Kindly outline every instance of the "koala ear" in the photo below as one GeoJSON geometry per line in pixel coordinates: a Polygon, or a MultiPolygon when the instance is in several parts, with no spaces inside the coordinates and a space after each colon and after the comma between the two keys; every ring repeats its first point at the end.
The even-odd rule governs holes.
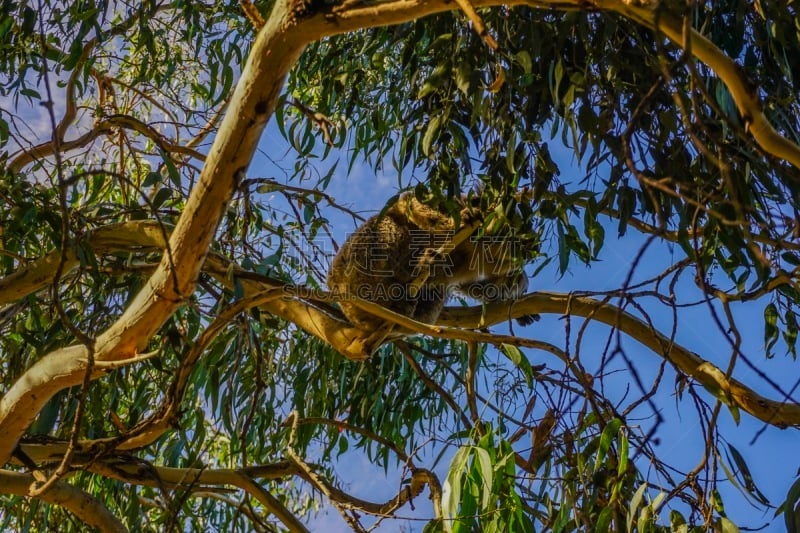
{"type": "Polygon", "coordinates": [[[408,192],[395,195],[390,198],[378,214],[376,218],[381,218],[389,211],[405,211],[408,207],[410,201],[408,192]]]}

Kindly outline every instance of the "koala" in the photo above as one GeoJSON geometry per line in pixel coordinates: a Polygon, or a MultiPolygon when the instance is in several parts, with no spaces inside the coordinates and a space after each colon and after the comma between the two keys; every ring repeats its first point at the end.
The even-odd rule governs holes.
{"type": "MultiPolygon", "coordinates": [[[[349,237],[334,258],[327,279],[327,284],[332,293],[338,297],[341,310],[353,325],[364,332],[363,349],[370,352],[356,358],[366,358],[385,341],[407,335],[411,332],[359,308],[347,298],[352,296],[378,304],[397,313],[425,323],[434,324],[449,297],[459,294],[484,302],[513,300],[525,293],[528,282],[519,262],[520,250],[514,250],[514,242],[507,233],[487,231],[480,237],[472,235],[453,246],[453,238],[459,230],[473,224],[480,215],[480,210],[468,204],[475,199],[463,196],[459,223],[451,216],[417,200],[411,191],[402,194],[380,214],[370,218],[349,237]]],[[[520,323],[530,323],[527,317],[522,317],[520,323]]]]}

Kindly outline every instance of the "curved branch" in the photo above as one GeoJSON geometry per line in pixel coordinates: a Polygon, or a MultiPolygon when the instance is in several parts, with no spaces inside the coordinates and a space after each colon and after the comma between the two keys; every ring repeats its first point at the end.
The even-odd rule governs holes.
{"type": "Polygon", "coordinates": [[[115,128],[123,128],[135,131],[150,139],[163,151],[169,153],[176,153],[190,156],[201,161],[205,160],[205,155],[188,146],[182,146],[171,142],[149,125],[136,118],[127,115],[117,114],[109,117],[99,122],[87,133],[71,141],[62,141],[57,144],[51,141],[44,142],[28,150],[23,151],[13,159],[8,168],[15,172],[19,172],[27,165],[40,159],[54,154],[57,149],[64,153],[87,146],[102,134],[109,133],[115,128]]]}
{"type": "MultiPolygon", "coordinates": [[[[56,149],[56,144],[50,141],[40,144],[28,150],[24,151],[12,159],[8,166],[11,171],[17,173],[21,171],[26,165],[55,153],[56,149]]],[[[63,153],[82,148],[88,145],[101,135],[110,131],[110,126],[103,128],[99,124],[88,132],[75,139],[58,143],[58,149],[63,153]]]]}
{"type": "Polygon", "coordinates": [[[90,52],[98,42],[96,38],[88,41],[84,46],[80,57],[68,79],[66,89],[66,108],[63,116],[56,128],[55,134],[59,144],[63,144],[65,134],[67,129],[74,121],[77,115],[77,107],[75,99],[75,90],[77,78],[81,73],[81,68],[87,59],[90,52]]]}
{"type": "MultiPolygon", "coordinates": [[[[63,507],[71,512],[84,523],[106,532],[114,532],[127,531],[127,529],[119,519],[114,515],[99,501],[85,492],[60,480],[37,498],[47,503],[63,507]]],[[[27,497],[31,486],[36,482],[33,475],[14,472],[6,470],[0,470],[0,493],[10,494],[27,497]]]]}
{"type": "MultiPolygon", "coordinates": [[[[155,466],[145,463],[133,456],[121,456],[97,460],[95,452],[85,449],[76,454],[75,465],[95,474],[131,484],[167,489],[189,490],[200,487],[232,485],[238,487],[257,499],[292,531],[306,531],[305,526],[278,500],[254,480],[259,479],[279,479],[289,476],[297,476],[308,482],[315,483],[304,469],[293,460],[235,469],[180,468],[155,466]]],[[[410,484],[386,502],[371,502],[357,498],[335,487],[328,481],[315,474],[316,482],[321,483],[331,499],[345,507],[379,515],[392,512],[420,494],[427,485],[434,500],[434,509],[437,517],[441,517],[441,486],[435,474],[423,468],[413,468],[410,484]]],[[[21,444],[20,449],[30,460],[39,465],[45,465],[57,462],[66,450],[66,443],[21,444]]]]}
{"type": "MultiPolygon", "coordinates": [[[[739,66],[712,42],[694,29],[690,29],[688,52],[711,68],[728,88],[742,118],[753,138],[764,151],[800,169],[800,147],[776,131],[764,114],[756,93],[739,66]]],[[[364,28],[391,25],[454,9],[453,3],[448,0],[398,0],[378,4],[358,1],[349,1],[333,8],[330,13],[319,13],[301,23],[311,34],[329,36],[364,28]]],[[[684,50],[685,42],[682,22],[662,10],[657,11],[658,2],[640,2],[628,0],[474,0],[470,3],[476,8],[502,5],[563,10],[600,10],[613,12],[653,30],[663,33],[677,46],[684,50]]]]}
{"type": "Polygon", "coordinates": [[[309,531],[301,521],[293,514],[274,496],[263,487],[255,482],[250,478],[239,474],[232,483],[242,489],[255,498],[267,509],[279,519],[288,529],[291,533],[308,533],[309,531]]]}
{"type": "MultiPolygon", "coordinates": [[[[240,469],[212,469],[155,467],[145,463],[132,456],[126,456],[97,460],[97,450],[82,448],[74,455],[74,464],[96,474],[127,483],[161,488],[190,490],[199,486],[212,486],[233,485],[243,490],[258,501],[281,521],[290,531],[304,533],[308,531],[305,527],[277,498],[253,481],[254,477],[274,479],[289,475],[300,474],[292,462],[277,463],[240,469]]],[[[48,444],[20,444],[20,451],[37,465],[47,465],[59,461],[67,449],[67,443],[60,442],[48,444]]],[[[0,476],[0,492],[3,491],[2,478],[0,476]]]]}
{"type": "Polygon", "coordinates": [[[116,114],[110,116],[101,123],[101,125],[108,124],[114,127],[119,127],[129,129],[138,132],[151,140],[163,151],[169,153],[176,153],[190,156],[200,161],[204,161],[206,156],[190,147],[177,144],[171,142],[152,127],[144,122],[132,116],[121,114],[116,114]]]}
{"type": "MultiPolygon", "coordinates": [[[[615,306],[586,297],[544,292],[537,292],[525,296],[511,306],[510,316],[517,317],[535,313],[551,313],[589,318],[614,327],[641,343],[657,354],[665,358],[679,370],[695,380],[716,396],[737,406],[762,421],[779,427],[800,426],[800,404],[771,400],[760,395],[753,390],[737,380],[727,378],[724,372],[695,353],[675,343],[643,321],[615,306]]],[[[509,319],[509,304],[496,303],[484,306],[455,308],[446,308],[439,320],[440,324],[454,324],[469,328],[483,327],[485,323],[494,324],[509,319]]]]}
{"type": "MultiPolygon", "coordinates": [[[[99,461],[89,458],[85,467],[90,472],[127,483],[160,488],[190,490],[199,486],[219,486],[230,485],[238,487],[257,500],[270,512],[276,516],[291,532],[305,533],[309,531],[296,516],[284,506],[282,502],[253,480],[254,476],[273,479],[288,475],[296,475],[300,473],[292,463],[286,462],[240,469],[173,468],[152,466],[132,457],[99,461]]],[[[23,446],[23,451],[29,451],[30,446],[23,446]]]]}
{"type": "Polygon", "coordinates": [[[294,450],[294,441],[299,423],[299,416],[296,411],[292,411],[286,419],[285,424],[290,426],[290,434],[286,452],[299,469],[301,477],[310,483],[332,501],[345,520],[350,524],[350,518],[343,511],[347,509],[360,511],[378,515],[386,515],[391,514],[412,499],[420,494],[426,484],[430,482],[432,498],[440,486],[436,477],[432,472],[423,469],[418,474],[416,469],[412,469],[412,481],[408,486],[401,488],[396,496],[383,503],[376,503],[354,497],[332,485],[329,481],[313,471],[310,467],[294,450]]]}
{"type": "MultiPolygon", "coordinates": [[[[18,172],[26,165],[42,157],[54,153],[56,149],[68,151],[87,145],[102,132],[93,130],[73,141],[65,142],[64,138],[67,130],[74,122],[77,115],[77,109],[75,93],[77,79],[82,72],[81,68],[85,63],[91,50],[96,46],[98,40],[94,37],[84,45],[82,52],[69,77],[66,84],[65,109],[63,116],[55,128],[53,140],[38,145],[30,150],[22,150],[20,154],[12,158],[8,168],[14,172],[18,172]]],[[[52,50],[52,46],[43,42],[42,45],[45,50],[52,50]]],[[[62,52],[58,51],[59,54],[66,55],[62,52]]]]}
{"type": "MultiPolygon", "coordinates": [[[[800,147],[776,131],[764,114],[756,90],[740,67],[711,41],[695,30],[691,28],[688,39],[688,51],[714,71],[729,90],[747,130],[762,149],[776,158],[789,162],[796,168],[800,169],[800,147]]],[[[657,8],[658,2],[653,2],[648,5],[641,5],[629,0],[594,0],[597,7],[615,12],[625,17],[663,34],[679,47],[686,50],[686,40],[683,33],[684,27],[681,21],[672,15],[657,8]]]]}
{"type": "MultiPolygon", "coordinates": [[[[435,326],[420,324],[369,302],[360,302],[367,310],[390,320],[398,320],[409,329],[444,338],[472,339],[490,343],[509,342],[539,348],[537,341],[466,331],[504,322],[510,318],[537,313],[569,314],[593,319],[617,328],[669,360],[680,370],[697,381],[713,393],[720,391],[742,409],[763,421],[780,427],[800,425],[800,405],[775,401],[762,397],[737,380],[726,378],[723,372],[691,351],[675,344],[641,320],[612,305],[589,298],[554,293],[541,292],[531,294],[517,301],[510,310],[508,304],[498,303],[475,307],[447,307],[435,326]]],[[[346,322],[337,311],[320,303],[315,304],[299,299],[307,291],[246,271],[213,254],[207,258],[204,269],[226,286],[232,287],[231,274],[240,281],[246,299],[267,289],[282,291],[282,296],[260,304],[261,309],[294,323],[306,331],[338,348],[349,344],[351,338],[363,333],[346,322]]],[[[111,225],[95,230],[89,237],[94,250],[103,252],[165,247],[163,228],[154,221],[139,221],[111,225]]],[[[13,287],[17,299],[51,284],[57,259],[49,257],[61,253],[55,251],[33,263],[29,269],[20,271],[0,280],[0,304],[15,301],[7,297],[13,287]],[[13,277],[14,284],[6,280],[13,277]]],[[[50,372],[51,386],[55,386],[56,369],[64,370],[72,367],[83,369],[86,356],[80,346],[61,350],[58,362],[50,372]]],[[[135,442],[127,443],[123,448],[128,449],[145,445],[170,427],[168,419],[148,436],[143,435],[135,442]]],[[[113,368],[100,364],[97,369],[98,377],[113,368]]],[[[5,438],[4,425],[0,423],[0,439],[5,438]]],[[[42,369],[37,363],[31,370],[42,369]]],[[[72,260],[71,267],[75,267],[78,261],[72,260]]]]}
{"type": "MultiPolygon", "coordinates": [[[[134,252],[145,249],[163,249],[167,246],[164,239],[165,228],[155,221],[131,221],[110,224],[96,228],[84,236],[83,241],[87,244],[99,255],[120,251],[134,252]]],[[[0,306],[8,304],[46,288],[52,284],[56,270],[62,260],[61,250],[55,250],[45,255],[31,261],[24,267],[0,279],[0,306]]],[[[66,252],[61,268],[62,276],[66,275],[80,264],[73,246],[66,252]]]]}
{"type": "MultiPolygon", "coordinates": [[[[231,197],[244,176],[265,126],[274,111],[286,75],[310,40],[319,37],[309,33],[296,24],[291,0],[278,0],[266,26],[259,32],[209,153],[198,181],[191,193],[170,240],[170,254],[165,254],[159,266],[132,300],[124,313],[104,332],[97,337],[94,359],[99,362],[134,358],[139,351],[144,350],[153,335],[192,294],[219,222],[231,197]]],[[[84,346],[73,346],[47,354],[24,373],[0,401],[0,465],[7,463],[18,440],[46,403],[58,390],[81,383],[84,376],[81,362],[86,356],[84,346]]]]}

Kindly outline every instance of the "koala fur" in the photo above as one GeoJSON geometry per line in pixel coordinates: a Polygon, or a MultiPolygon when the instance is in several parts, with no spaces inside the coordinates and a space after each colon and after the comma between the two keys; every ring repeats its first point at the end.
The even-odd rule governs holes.
{"type": "MultiPolygon", "coordinates": [[[[461,210],[458,228],[454,218],[417,200],[412,192],[405,192],[380,214],[370,218],[348,238],[333,260],[327,279],[328,288],[338,297],[341,310],[349,320],[369,338],[362,347],[369,352],[356,358],[366,358],[385,341],[412,333],[357,307],[347,296],[352,296],[376,303],[397,313],[428,324],[434,324],[449,297],[456,292],[484,302],[513,300],[525,293],[528,281],[514,252],[512,239],[489,232],[480,237],[470,236],[447,251],[447,246],[459,230],[473,223],[480,213],[467,205],[461,210]]],[[[462,205],[469,201],[462,197],[462,205]]]]}

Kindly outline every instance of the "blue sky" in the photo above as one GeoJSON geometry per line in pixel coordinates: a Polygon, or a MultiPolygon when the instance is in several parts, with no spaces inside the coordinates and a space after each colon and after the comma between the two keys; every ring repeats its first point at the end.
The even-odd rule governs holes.
{"type": "MultiPolygon", "coordinates": [[[[780,430],[770,426],[751,444],[765,425],[743,412],[737,427],[727,409],[723,407],[718,424],[725,438],[742,453],[760,489],[775,506],[782,502],[800,464],[794,452],[798,437],[794,430],[780,430]]],[[[529,289],[564,292],[613,290],[623,286],[634,259],[646,241],[632,227],[622,239],[617,238],[617,221],[605,219],[606,241],[598,261],[587,267],[573,260],[570,271],[561,278],[552,264],[532,280],[529,289]]],[[[661,443],[655,447],[658,457],[686,471],[697,465],[703,455],[704,431],[687,396],[679,403],[673,394],[675,373],[669,369],[654,400],[666,421],[656,434],[661,443]]],[[[340,164],[327,192],[347,207],[368,215],[378,211],[397,191],[397,179],[391,166],[376,175],[370,167],[357,164],[349,175],[344,173],[345,165],[340,164]]],[[[756,365],[787,390],[792,390],[798,374],[794,362],[777,347],[774,359],[766,360],[764,356],[763,308],[767,300],[733,306],[736,323],[743,338],[742,352],[756,365]]],[[[724,370],[732,350],[704,304],[679,310],[675,340],[724,370]]],[[[398,475],[392,471],[384,481],[382,469],[368,464],[364,458],[351,453],[342,463],[339,473],[354,495],[376,501],[391,497],[397,491],[398,475]]],[[[783,518],[772,519],[773,511],[763,512],[750,505],[731,484],[726,481],[720,485],[729,518],[742,525],[757,527],[771,522],[763,531],[784,531],[783,518]]],[[[281,181],[282,175],[263,154],[268,153],[273,160],[291,162],[293,155],[271,122],[260,145],[265,152],[257,155],[249,172],[249,177],[274,177],[281,181]]],[[[670,245],[654,243],[647,249],[633,275],[632,282],[644,280],[684,257],[683,252],[670,245]]],[[[650,383],[661,362],[660,356],[622,335],[622,345],[646,384],[650,383]]],[[[517,334],[563,346],[565,341],[563,321],[551,315],[524,330],[515,328],[517,334]]],[[[568,148],[556,146],[558,138],[549,144],[554,157],[561,167],[561,181],[576,183],[584,175],[568,148]]],[[[583,362],[591,369],[591,356],[586,346],[596,345],[598,358],[608,338],[609,327],[591,324],[583,341],[583,362]]],[[[733,376],[768,397],[778,399],[772,388],[740,362],[733,376]]],[[[642,304],[655,325],[668,335],[672,328],[673,316],[664,306],[643,300],[642,304]]],[[[607,389],[612,397],[623,394],[629,384],[631,396],[637,393],[624,364],[617,360],[619,372],[607,380],[607,389]]],[[[310,523],[319,531],[350,531],[335,511],[329,510],[310,523]]],[[[341,244],[347,233],[355,228],[352,219],[331,212],[332,232],[341,244]]],[[[700,296],[689,274],[684,274],[675,291],[683,302],[698,300],[700,296]]],[[[405,507],[398,515],[420,517],[430,513],[426,492],[417,503],[417,513],[405,507]]],[[[561,363],[540,353],[531,353],[533,361],[559,368],[561,363]]],[[[425,523],[414,521],[405,524],[408,531],[420,531],[425,523]]],[[[324,174],[334,157],[316,163],[319,172],[324,174]]],[[[397,531],[398,522],[390,522],[376,531],[397,531]]],[[[442,480],[446,473],[446,461],[437,468],[442,480]]],[[[643,432],[649,428],[648,420],[643,420],[643,432]]],[[[662,512],[662,521],[668,521],[667,512],[662,512]]],[[[725,279],[719,278],[720,285],[726,288],[725,279]]]]}
{"type": "MultiPolygon", "coordinates": [[[[744,456],[760,489],[774,505],[780,504],[796,475],[800,461],[794,453],[798,439],[795,430],[780,430],[770,427],[751,445],[751,441],[764,426],[744,412],[737,428],[728,412],[724,410],[719,419],[724,435],[744,456]]],[[[547,268],[531,282],[530,290],[546,290],[563,292],[584,290],[599,291],[619,288],[628,274],[631,260],[645,242],[631,228],[624,239],[616,239],[616,221],[606,223],[606,243],[599,260],[587,268],[573,261],[571,271],[561,278],[553,268],[547,268]]],[[[655,400],[667,420],[658,433],[661,443],[655,448],[664,461],[691,468],[701,459],[703,437],[695,413],[687,401],[677,403],[672,393],[674,374],[669,372],[655,400]]],[[[366,165],[356,164],[349,176],[344,173],[346,165],[341,163],[328,191],[341,203],[367,215],[378,210],[396,193],[397,179],[390,167],[377,175],[366,165]]],[[[743,340],[743,350],[753,363],[788,390],[793,387],[798,375],[796,364],[778,349],[773,360],[765,360],[763,350],[763,309],[766,301],[735,306],[734,311],[743,340]]],[[[731,354],[723,334],[713,322],[705,306],[682,309],[678,317],[676,341],[724,369],[731,354]]],[[[376,501],[384,500],[397,493],[400,471],[392,471],[384,478],[383,470],[370,464],[361,455],[349,453],[338,467],[341,482],[347,483],[353,495],[376,501]]],[[[271,162],[290,168],[294,157],[271,121],[261,143],[261,148],[249,170],[248,177],[270,177],[284,182],[287,174],[271,162]]],[[[725,483],[723,493],[729,515],[737,522],[755,526],[768,522],[773,512],[763,514],[749,505],[730,484],[725,483]]],[[[667,245],[650,246],[635,273],[634,282],[660,271],[683,254],[667,245]]],[[[556,317],[546,317],[524,330],[516,329],[518,334],[561,345],[565,342],[563,323],[556,317]]],[[[661,358],[635,342],[623,337],[623,346],[646,382],[657,370],[661,358]]],[[[777,394],[740,362],[734,376],[769,398],[777,399],[777,394]]],[[[19,110],[29,120],[31,138],[49,133],[49,121],[38,106],[27,112],[19,110]]],[[[575,168],[573,180],[577,181],[583,175],[567,150],[555,148],[553,140],[551,150],[562,168],[562,182],[569,182],[569,168],[575,168]]],[[[318,531],[349,531],[337,513],[329,511],[311,522],[318,531]]],[[[591,361],[587,346],[598,345],[598,355],[607,339],[608,327],[593,324],[584,342],[585,362],[591,361]]],[[[329,211],[334,233],[340,244],[355,226],[351,218],[329,211]]],[[[644,303],[654,323],[664,331],[672,329],[672,317],[663,306],[644,303]]],[[[406,507],[398,514],[417,518],[431,515],[426,493],[416,503],[416,513],[406,507]]],[[[622,370],[607,382],[619,387],[610,394],[622,394],[631,378],[622,370]]],[[[688,276],[679,285],[679,294],[689,300],[698,295],[688,276]]],[[[532,353],[534,361],[556,366],[561,363],[539,353],[532,353]]],[[[782,519],[778,519],[763,531],[783,531],[782,519]]],[[[313,163],[324,174],[333,158],[313,163]]],[[[398,522],[389,522],[377,531],[398,531],[398,522]]],[[[409,521],[407,530],[420,531],[424,522],[409,521]]],[[[445,461],[437,469],[443,480],[447,465],[445,461]]],[[[7,99],[0,106],[9,109],[7,99]]]]}

